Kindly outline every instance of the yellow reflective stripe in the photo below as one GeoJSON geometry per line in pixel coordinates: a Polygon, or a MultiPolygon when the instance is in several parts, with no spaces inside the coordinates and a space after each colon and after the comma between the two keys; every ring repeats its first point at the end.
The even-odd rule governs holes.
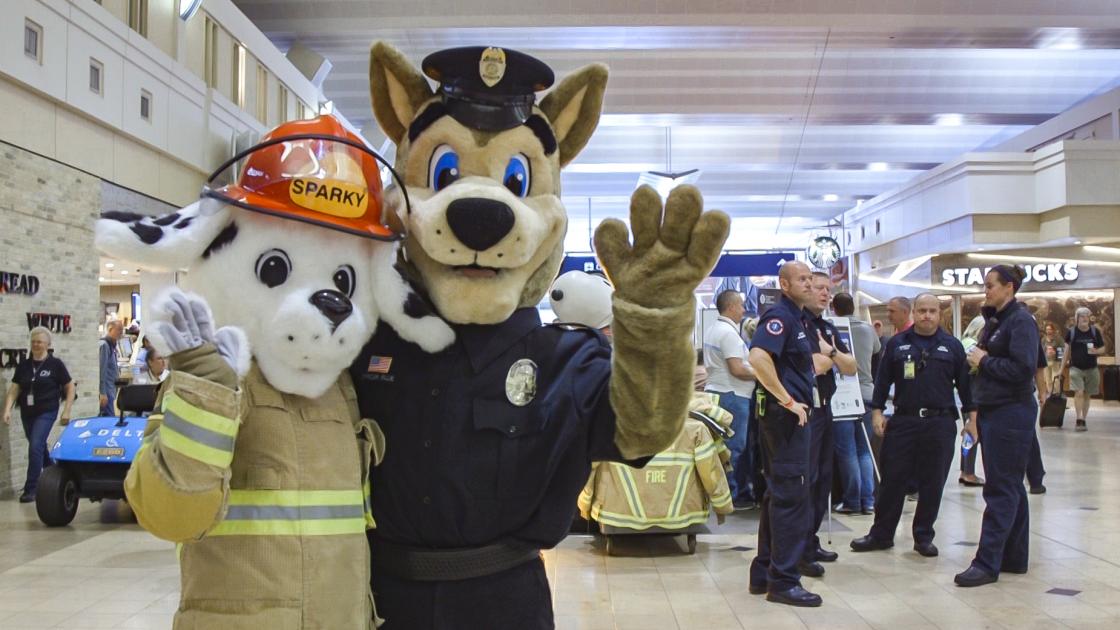
{"type": "Polygon", "coordinates": [[[288,507],[313,506],[325,506],[364,505],[363,490],[254,490],[230,489],[229,505],[283,506],[288,507]]]}
{"type": "Polygon", "coordinates": [[[638,530],[642,530],[656,526],[668,528],[677,528],[690,525],[706,523],[709,515],[707,511],[692,512],[678,516],[672,516],[661,518],[645,518],[639,519],[631,516],[605,511],[600,509],[592,514],[592,519],[604,524],[638,530]]]}
{"type": "Polygon", "coordinates": [[[696,460],[700,460],[710,456],[716,451],[716,446],[715,442],[709,442],[699,449],[695,451],[694,457],[696,460]]]}
{"type": "Polygon", "coordinates": [[[178,433],[164,425],[159,428],[160,440],[162,446],[179,453],[187,457],[218,468],[228,468],[233,460],[233,452],[217,449],[194,441],[178,433]]]}
{"type": "Polygon", "coordinates": [[[677,484],[674,493],[674,497],[671,504],[669,515],[677,515],[682,507],[690,480],[694,476],[692,473],[694,469],[690,468],[680,470],[677,484]]]}
{"type": "Polygon", "coordinates": [[[719,507],[723,507],[727,505],[732,503],[732,498],[729,491],[727,491],[711,497],[710,498],[713,505],[719,507]]]}
{"type": "Polygon", "coordinates": [[[206,536],[233,536],[237,535],[256,536],[310,536],[363,534],[368,526],[365,518],[349,518],[343,519],[293,520],[251,520],[221,521],[206,536]]]}
{"type": "Polygon", "coordinates": [[[636,488],[636,483],[632,475],[631,468],[622,464],[616,463],[612,463],[621,481],[625,491],[626,498],[632,513],[641,518],[645,518],[645,512],[639,495],[636,488]]]}
{"type": "Polygon", "coordinates": [[[647,465],[665,465],[669,464],[684,465],[692,465],[694,462],[694,456],[690,454],[660,454],[653,457],[647,465]]]}
{"type": "Polygon", "coordinates": [[[187,402],[172,392],[164,397],[162,410],[174,414],[185,421],[209,431],[231,437],[236,437],[238,430],[238,421],[202,409],[187,402]]]}

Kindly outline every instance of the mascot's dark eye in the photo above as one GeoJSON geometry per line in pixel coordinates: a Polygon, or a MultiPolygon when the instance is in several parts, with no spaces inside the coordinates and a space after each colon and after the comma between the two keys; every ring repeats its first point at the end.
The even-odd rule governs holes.
{"type": "Polygon", "coordinates": [[[512,157],[506,168],[505,174],[503,178],[503,185],[515,195],[519,197],[526,197],[530,188],[530,164],[528,158],[522,154],[517,154],[512,157]]]}
{"type": "Polygon", "coordinates": [[[429,184],[432,189],[438,192],[458,180],[460,176],[459,157],[449,145],[440,145],[434,152],[430,161],[430,169],[429,184]]]}
{"type": "Polygon", "coordinates": [[[349,297],[353,297],[355,286],[355,270],[349,265],[343,265],[337,269],[332,278],[337,289],[349,297]]]}
{"type": "Polygon", "coordinates": [[[291,269],[291,263],[287,254],[283,250],[273,249],[262,254],[258,259],[256,265],[256,275],[261,282],[270,288],[283,284],[289,276],[291,269]]]}

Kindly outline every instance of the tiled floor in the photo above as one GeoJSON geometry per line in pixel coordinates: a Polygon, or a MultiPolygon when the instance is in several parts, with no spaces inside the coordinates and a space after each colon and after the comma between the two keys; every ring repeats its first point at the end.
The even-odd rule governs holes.
{"type": "MultiPolygon", "coordinates": [[[[1120,458],[1120,405],[1096,408],[1089,433],[1049,430],[1041,433],[1049,494],[1031,498],[1032,562],[1028,575],[1004,575],[997,584],[977,589],[959,589],[952,584],[952,576],[967,565],[977,541],[983,502],[978,489],[964,489],[951,477],[938,523],[939,559],[923,559],[911,550],[908,531],[900,531],[894,550],[858,555],[846,551],[848,540],[866,532],[871,517],[837,517],[833,545],[842,555],[822,579],[805,579],[805,586],[825,597],[820,609],[794,609],[769,603],[747,592],[746,567],[757,539],[749,533],[702,535],[696,556],[683,553],[683,539],[644,537],[617,539],[616,556],[607,557],[601,539],[573,536],[545,556],[554,593],[558,629],[689,629],[881,628],[974,630],[984,628],[1120,628],[1120,458]]],[[[0,501],[0,629],[169,628],[177,600],[178,578],[173,548],[131,525],[101,524],[98,506],[84,504],[73,527],[53,531],[38,524],[33,506],[0,501]]],[[[724,531],[751,532],[756,512],[744,512],[724,531]]],[[[904,518],[908,526],[912,502],[904,518]]]]}

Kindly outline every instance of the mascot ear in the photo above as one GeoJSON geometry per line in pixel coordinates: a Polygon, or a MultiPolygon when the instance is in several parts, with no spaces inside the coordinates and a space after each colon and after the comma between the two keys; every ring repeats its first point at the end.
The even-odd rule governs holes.
{"type": "Polygon", "coordinates": [[[564,167],[576,157],[586,144],[595,130],[600,118],[608,75],[608,68],[602,64],[593,64],[584,67],[569,75],[542,100],[540,107],[551,123],[558,141],[560,166],[564,167]]]}
{"type": "Polygon", "coordinates": [[[374,298],[377,304],[380,318],[392,326],[402,339],[415,343],[428,353],[440,352],[454,342],[455,334],[448,324],[436,314],[420,295],[411,288],[401,268],[396,265],[397,245],[378,243],[371,258],[374,298]]]}
{"type": "Polygon", "coordinates": [[[408,127],[422,105],[433,97],[434,93],[426,79],[399,50],[384,42],[377,42],[371,47],[370,60],[370,87],[373,112],[382,130],[399,146],[406,137],[408,127]]]}
{"type": "Polygon", "coordinates": [[[236,235],[237,228],[229,207],[213,201],[199,201],[176,212],[156,217],[147,216],[126,212],[107,211],[95,224],[95,247],[106,255],[136,263],[155,269],[172,271],[189,268],[200,257],[205,258],[231,242],[236,235]]]}

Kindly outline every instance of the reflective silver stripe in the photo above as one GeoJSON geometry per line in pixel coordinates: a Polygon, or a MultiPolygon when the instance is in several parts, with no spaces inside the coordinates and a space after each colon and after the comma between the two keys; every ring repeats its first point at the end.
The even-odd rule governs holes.
{"type": "Polygon", "coordinates": [[[170,411],[165,411],[162,424],[177,433],[195,442],[226,452],[233,452],[235,445],[235,437],[225,435],[203,428],[188,421],[170,411]]]}
{"type": "Polygon", "coordinates": [[[228,509],[225,520],[308,520],[354,518],[364,518],[365,513],[363,505],[324,506],[306,506],[300,507],[265,505],[231,505],[228,509]]]}

